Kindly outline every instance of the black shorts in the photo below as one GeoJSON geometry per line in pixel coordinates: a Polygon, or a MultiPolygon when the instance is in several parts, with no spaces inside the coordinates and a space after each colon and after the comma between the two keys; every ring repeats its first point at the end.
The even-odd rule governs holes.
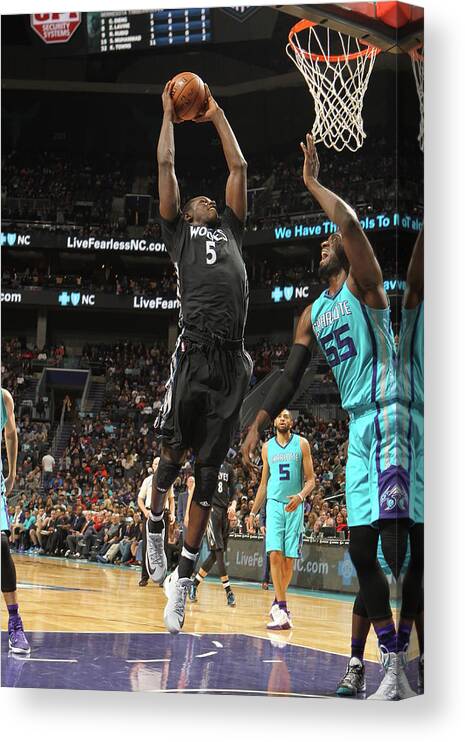
{"type": "Polygon", "coordinates": [[[166,394],[155,426],[164,444],[173,449],[181,451],[191,448],[200,463],[219,467],[227,455],[236,428],[243,399],[248,388],[253,365],[249,355],[242,348],[230,350],[215,344],[194,341],[180,334],[171,362],[170,378],[166,386],[166,394]]]}
{"type": "Polygon", "coordinates": [[[213,506],[211,512],[209,521],[207,527],[206,533],[208,545],[210,550],[221,550],[226,551],[229,534],[229,522],[226,509],[213,506]]]}

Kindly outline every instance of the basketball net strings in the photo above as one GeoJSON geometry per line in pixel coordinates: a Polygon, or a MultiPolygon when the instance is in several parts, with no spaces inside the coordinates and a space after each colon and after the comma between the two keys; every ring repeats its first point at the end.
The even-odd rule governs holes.
{"type": "Polygon", "coordinates": [[[342,50],[341,59],[337,61],[329,61],[330,51],[330,30],[326,28],[326,50],[313,27],[309,27],[308,48],[303,50],[297,32],[294,36],[294,41],[299,51],[294,51],[290,43],[286,46],[286,52],[304,76],[315,103],[315,118],[312,131],[315,142],[322,142],[338,151],[347,148],[354,152],[361,147],[366,136],[363,128],[362,107],[370,76],[377,54],[377,49],[369,46],[366,52],[354,59],[348,59],[350,54],[361,51],[361,46],[357,39],[337,32],[342,50]],[[314,52],[323,55],[324,61],[311,58],[312,37],[316,42],[320,51],[314,52]]]}
{"type": "Polygon", "coordinates": [[[420,114],[420,119],[418,139],[419,145],[422,152],[424,151],[424,60],[423,49],[418,48],[412,50],[410,54],[419,102],[420,114]]]}

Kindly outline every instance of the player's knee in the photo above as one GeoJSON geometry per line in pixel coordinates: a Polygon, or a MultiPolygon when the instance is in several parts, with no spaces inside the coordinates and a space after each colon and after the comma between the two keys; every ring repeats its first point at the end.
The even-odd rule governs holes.
{"type": "Polygon", "coordinates": [[[359,616],[364,618],[368,618],[368,615],[365,604],[363,600],[359,591],[356,596],[354,603],[353,609],[353,613],[359,616]]]}
{"type": "Polygon", "coordinates": [[[276,550],[272,550],[274,551],[269,552],[270,562],[272,564],[276,564],[281,563],[282,559],[282,552],[276,550]]]}
{"type": "Polygon", "coordinates": [[[217,486],[219,467],[215,466],[205,465],[197,462],[194,469],[195,483],[195,487],[193,497],[193,501],[199,506],[206,509],[210,509],[212,504],[213,496],[217,486]]]}
{"type": "Polygon", "coordinates": [[[162,455],[156,472],[156,476],[153,479],[153,486],[156,487],[159,492],[167,492],[177,477],[179,473],[181,465],[180,463],[172,462],[162,455]]]}
{"type": "Polygon", "coordinates": [[[408,533],[408,521],[405,519],[396,519],[398,520],[388,521],[382,524],[380,534],[382,551],[388,565],[396,580],[397,580],[404,564],[407,551],[408,533]]]}
{"type": "Polygon", "coordinates": [[[410,548],[411,556],[410,563],[413,569],[422,573],[424,568],[424,528],[423,524],[418,524],[413,526],[410,532],[410,548]]]}
{"type": "Polygon", "coordinates": [[[1,534],[1,589],[2,593],[16,592],[16,572],[13,560],[11,556],[7,535],[3,532],[1,534]]]}
{"type": "Polygon", "coordinates": [[[366,548],[362,541],[351,539],[349,546],[349,554],[353,564],[357,572],[361,572],[369,570],[375,567],[377,560],[376,549],[366,548]]]}

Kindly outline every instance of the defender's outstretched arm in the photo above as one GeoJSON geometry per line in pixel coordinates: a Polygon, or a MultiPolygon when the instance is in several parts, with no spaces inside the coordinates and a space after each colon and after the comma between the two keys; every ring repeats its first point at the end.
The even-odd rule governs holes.
{"type": "Polygon", "coordinates": [[[299,385],[311,357],[311,350],[315,340],[311,324],[311,317],[312,305],[309,305],[303,312],[299,320],[296,330],[293,344],[283,372],[279,377],[268,393],[263,404],[249,430],[242,447],[242,455],[244,463],[248,468],[252,468],[251,457],[257,446],[262,432],[271,422],[281,410],[287,407],[299,385]]]}
{"type": "Polygon", "coordinates": [[[337,195],[319,183],[318,178],[320,164],[312,136],[307,133],[305,145],[302,141],[301,146],[304,155],[303,178],[307,188],[323,209],[331,221],[337,225],[341,233],[344,251],[350,264],[350,274],[357,285],[363,292],[378,291],[383,299],[385,305],[387,305],[383,284],[383,278],[381,269],[372,247],[365,234],[354,210],[337,195]]]}
{"type": "Polygon", "coordinates": [[[173,221],[180,212],[180,197],[179,188],[175,172],[175,152],[173,124],[178,122],[175,115],[173,103],[170,93],[171,80],[165,86],[162,96],[163,107],[164,111],[162,127],[160,133],[157,151],[158,169],[159,208],[161,217],[168,221],[173,221]]]}

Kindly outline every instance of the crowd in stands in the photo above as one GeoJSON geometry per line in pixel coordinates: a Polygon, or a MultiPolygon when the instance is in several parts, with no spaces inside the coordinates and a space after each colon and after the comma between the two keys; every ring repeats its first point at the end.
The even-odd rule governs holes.
{"type": "MultiPolygon", "coordinates": [[[[22,158],[15,152],[6,155],[2,162],[3,220],[27,220],[39,222],[79,223],[90,236],[89,227],[98,225],[100,236],[105,229],[126,231],[112,216],[112,199],[131,193],[135,176],[127,162],[108,156],[104,160],[94,161],[49,153],[22,158]]],[[[414,212],[422,205],[422,193],[416,177],[412,176],[421,152],[397,159],[396,152],[389,149],[385,140],[369,137],[359,153],[337,153],[331,150],[325,150],[321,173],[322,182],[349,202],[364,216],[372,211],[385,211],[399,208],[414,212]],[[397,161],[401,164],[397,172],[394,166],[397,161]]],[[[249,230],[267,229],[292,223],[293,215],[321,213],[321,209],[311,198],[302,181],[302,157],[299,149],[287,155],[270,153],[265,157],[249,157],[249,230]]],[[[202,193],[212,194],[223,207],[225,170],[212,165],[202,174],[197,167],[183,171],[179,178],[183,200],[202,193]]],[[[157,194],[157,178],[147,179],[147,195],[157,194]]],[[[151,223],[145,234],[159,240],[159,228],[151,223]]]]}
{"type": "Polygon", "coordinates": [[[96,224],[105,224],[112,209],[113,197],[121,197],[130,192],[133,179],[126,166],[111,155],[103,156],[100,161],[49,152],[37,154],[29,153],[22,157],[16,152],[10,152],[2,158],[2,189],[6,197],[3,209],[3,219],[31,219],[37,221],[56,221],[58,217],[63,221],[75,221],[77,212],[92,204],[92,218],[96,224]]]}
{"type": "MultiPolygon", "coordinates": [[[[137,498],[142,482],[159,450],[153,426],[164,393],[169,371],[170,356],[164,343],[148,345],[126,341],[111,345],[84,345],[81,363],[101,366],[105,374],[105,394],[100,412],[92,415],[82,413],[74,419],[68,443],[61,457],[56,461],[50,454],[50,424],[30,419],[27,415],[17,419],[20,442],[18,457],[18,475],[15,488],[20,500],[11,507],[12,530],[11,537],[12,547],[17,550],[131,565],[140,563],[141,520],[137,505],[137,498]],[[46,457],[54,464],[45,470],[46,457]]],[[[294,430],[310,440],[315,464],[316,487],[305,503],[305,535],[314,540],[330,535],[343,538],[347,535],[344,464],[346,456],[347,426],[343,421],[323,422],[310,415],[302,415],[295,420],[294,430]]],[[[237,500],[236,514],[230,518],[231,533],[258,536],[263,532],[263,520],[257,517],[252,528],[248,521],[259,480],[245,470],[239,455],[240,441],[238,437],[230,453],[236,476],[237,500]]],[[[264,339],[251,348],[256,377],[267,372],[270,362],[284,362],[289,350],[286,344],[268,342],[264,339]]],[[[35,353],[22,347],[18,339],[4,340],[6,378],[11,380],[10,361],[35,353]]],[[[177,514],[179,498],[186,489],[186,480],[193,470],[193,459],[190,455],[174,487],[177,514]]],[[[168,529],[171,555],[176,558],[183,524],[175,521],[168,529]]]]}

